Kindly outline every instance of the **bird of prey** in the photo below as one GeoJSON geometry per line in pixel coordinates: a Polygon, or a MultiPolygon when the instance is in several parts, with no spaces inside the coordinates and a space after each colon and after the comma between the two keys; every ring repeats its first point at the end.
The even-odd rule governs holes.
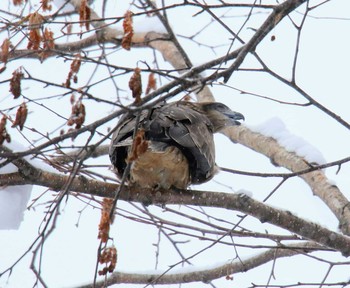
{"type": "Polygon", "coordinates": [[[239,120],[244,120],[244,115],[229,109],[226,105],[216,102],[195,103],[184,101],[158,104],[152,108],[131,114],[125,114],[119,121],[111,141],[109,154],[111,162],[118,177],[122,177],[128,163],[130,163],[130,170],[127,176],[129,183],[144,188],[167,189],[172,188],[185,189],[192,184],[200,184],[208,181],[216,174],[215,155],[215,150],[213,134],[227,126],[240,125],[239,120]]]}

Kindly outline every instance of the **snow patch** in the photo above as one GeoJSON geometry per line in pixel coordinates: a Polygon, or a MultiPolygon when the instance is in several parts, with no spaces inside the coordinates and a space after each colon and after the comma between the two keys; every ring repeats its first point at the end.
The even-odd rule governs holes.
{"type": "Polygon", "coordinates": [[[28,202],[30,198],[32,189],[32,185],[23,185],[21,186],[9,186],[4,188],[2,187],[0,191],[0,230],[15,230],[19,229],[20,225],[23,220],[24,216],[24,211],[26,210],[28,202]]]}
{"type": "Polygon", "coordinates": [[[248,127],[253,131],[257,132],[266,136],[274,138],[280,145],[284,147],[287,151],[296,153],[298,156],[302,157],[310,163],[324,164],[326,161],[321,152],[302,138],[293,134],[289,132],[282,120],[277,117],[274,117],[257,126],[248,127]]]}
{"type": "MultiPolygon", "coordinates": [[[[13,229],[17,230],[23,220],[24,215],[24,211],[26,210],[28,202],[30,198],[33,186],[31,185],[19,185],[17,186],[6,186],[0,187],[0,230],[8,230],[13,229]]],[[[29,156],[23,157],[32,165],[43,170],[48,171],[55,171],[52,167],[42,161],[33,158],[29,156]]],[[[8,143],[4,146],[15,152],[24,151],[28,148],[13,140],[12,139],[11,143],[8,143]]],[[[6,174],[18,172],[18,168],[14,164],[10,163],[0,168],[0,174],[6,174]]],[[[1,165],[5,160],[0,162],[1,165]]]]}
{"type": "Polygon", "coordinates": [[[165,28],[161,22],[158,17],[152,16],[154,17],[150,17],[138,18],[133,21],[133,25],[134,33],[146,33],[151,31],[161,33],[165,33],[167,32],[165,28]]]}
{"type": "MultiPolygon", "coordinates": [[[[8,186],[0,187],[0,230],[8,230],[13,229],[17,230],[23,220],[24,215],[28,202],[30,198],[32,189],[32,185],[19,185],[17,186],[8,186]]],[[[18,171],[17,167],[11,163],[10,163],[0,169],[0,174],[4,174],[13,173],[18,171]]]]}
{"type": "MultiPolygon", "coordinates": [[[[57,170],[55,169],[51,166],[40,159],[35,158],[31,155],[26,156],[22,157],[33,166],[47,172],[57,173],[57,170]]],[[[26,147],[18,142],[13,140],[12,139],[10,143],[6,143],[4,146],[9,149],[13,152],[22,152],[28,150],[28,147],[26,147]]],[[[18,170],[16,166],[12,164],[9,164],[2,168],[1,169],[0,174],[10,173],[17,172],[18,170]],[[11,169],[6,172],[3,172],[3,169],[6,169],[5,167],[6,167],[9,166],[7,169],[9,169],[11,166],[11,169]]]]}

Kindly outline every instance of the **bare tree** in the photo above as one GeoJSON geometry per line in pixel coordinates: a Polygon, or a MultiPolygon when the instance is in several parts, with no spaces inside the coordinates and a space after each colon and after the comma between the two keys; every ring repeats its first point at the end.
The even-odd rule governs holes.
{"type": "MultiPolygon", "coordinates": [[[[47,259],[45,247],[58,228],[62,211],[71,203],[74,210],[81,217],[97,209],[101,215],[100,224],[91,228],[98,237],[98,251],[84,251],[92,257],[97,254],[96,265],[80,287],[102,287],[125,283],[145,286],[161,284],[183,284],[216,287],[246,286],[255,287],[343,287],[349,285],[349,278],[344,271],[349,268],[350,242],[350,206],[345,191],[349,189],[349,182],[342,184],[349,171],[349,118],[345,112],[344,91],[335,90],[332,101],[322,98],[320,91],[310,89],[308,81],[315,82],[311,76],[323,71],[326,76],[340,81],[342,70],[329,61],[316,59],[310,72],[306,62],[322,48],[310,35],[319,33],[335,47],[327,57],[345,45],[342,41],[331,43],[333,29],[340,29],[349,24],[349,19],[333,17],[333,8],[340,10],[349,5],[332,0],[320,1],[295,0],[277,1],[163,1],[141,0],[129,2],[72,0],[62,1],[7,0],[0,4],[1,79],[0,166],[2,170],[12,163],[16,170],[0,174],[0,187],[34,185],[28,212],[41,219],[37,235],[15,261],[3,268],[0,275],[2,279],[16,277],[15,268],[30,257],[29,268],[35,274],[34,286],[52,287],[47,263],[56,259],[47,259]],[[174,101],[181,99],[192,101],[221,101],[246,115],[247,125],[226,128],[221,132],[233,144],[218,136],[217,156],[221,171],[210,183],[184,191],[156,191],[135,189],[116,179],[110,168],[108,146],[119,116],[125,113],[147,109],[162,101],[174,101]],[[263,125],[252,127],[268,114],[286,115],[286,126],[291,127],[298,116],[304,120],[295,125],[305,139],[320,139],[311,146],[292,135],[278,119],[263,125]],[[339,231],[316,219],[312,206],[306,207],[307,215],[296,216],[292,207],[305,206],[320,199],[323,204],[321,214],[337,223],[339,231]],[[132,259],[132,238],[138,238],[142,252],[127,268],[116,254],[132,259]],[[315,273],[294,272],[305,262],[315,273]],[[137,272],[138,261],[144,261],[144,270],[156,269],[152,272],[137,272]],[[121,234],[129,236],[126,244],[116,241],[121,234]],[[326,153],[331,160],[323,160],[315,147],[326,153]],[[342,183],[338,186],[325,173],[330,173],[342,183]],[[146,250],[151,250],[152,259],[145,260],[146,250]],[[283,199],[293,199],[296,203],[283,203],[283,199]]],[[[76,285],[65,278],[65,286],[76,285]]],[[[71,238],[60,230],[60,237],[71,238]]],[[[343,54],[344,64],[350,59],[343,54]]],[[[79,265],[86,265],[83,258],[79,265]]]]}

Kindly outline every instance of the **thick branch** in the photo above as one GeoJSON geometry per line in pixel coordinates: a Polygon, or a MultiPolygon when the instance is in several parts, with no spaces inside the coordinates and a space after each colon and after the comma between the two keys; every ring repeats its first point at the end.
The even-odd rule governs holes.
{"type": "MultiPolygon", "coordinates": [[[[246,127],[240,126],[241,127],[227,128],[222,132],[233,141],[241,144],[270,158],[273,163],[286,168],[294,172],[299,172],[310,168],[310,165],[301,157],[292,152],[288,152],[284,147],[280,146],[275,139],[253,132],[246,127]]],[[[348,199],[344,196],[336,185],[330,183],[328,179],[322,170],[318,170],[300,175],[310,187],[315,195],[319,197],[330,209],[338,219],[340,228],[344,234],[350,235],[350,207],[348,199]]]]}
{"type": "Polygon", "coordinates": [[[143,274],[120,272],[115,272],[108,278],[106,282],[102,281],[98,282],[94,286],[91,284],[80,286],[78,287],[81,288],[104,287],[122,283],[129,284],[177,284],[193,282],[202,282],[206,283],[212,280],[218,279],[232,274],[245,272],[278,258],[289,257],[296,255],[308,253],[317,250],[319,246],[309,242],[299,244],[275,249],[271,249],[258,255],[242,261],[237,259],[226,264],[210,269],[197,270],[192,272],[178,272],[178,273],[170,271],[169,273],[165,272],[163,274],[159,273],[147,273],[143,274]]]}
{"type": "MultiPolygon", "coordinates": [[[[16,158],[11,161],[18,169],[20,178],[18,176],[16,181],[16,175],[18,173],[11,173],[9,177],[8,178],[9,184],[4,184],[7,185],[15,185],[11,183],[13,183],[17,181],[19,180],[19,185],[21,185],[21,179],[23,182],[23,178],[35,179],[41,176],[40,175],[41,170],[39,169],[38,169],[23,158],[16,158]],[[14,176],[14,178],[11,177],[14,176]]],[[[4,146],[0,146],[0,152],[3,151],[7,153],[12,153],[12,150],[4,146]]],[[[4,186],[2,185],[0,184],[0,186],[4,186]]]]}
{"type": "MultiPolygon", "coordinates": [[[[189,205],[208,207],[224,208],[230,210],[237,210],[252,216],[258,219],[262,222],[267,222],[295,233],[303,237],[314,241],[325,246],[339,251],[346,256],[350,256],[350,238],[324,228],[317,224],[302,219],[294,215],[287,211],[280,210],[261,203],[243,194],[231,194],[218,192],[200,191],[190,190],[192,191],[167,191],[155,192],[149,189],[142,189],[124,187],[120,194],[119,200],[139,202],[146,204],[164,205],[168,204],[189,205]]],[[[81,176],[77,177],[72,181],[68,176],[41,171],[39,178],[24,177],[23,175],[17,176],[13,173],[9,175],[4,174],[0,176],[0,186],[5,185],[12,185],[8,179],[10,175],[13,179],[21,176],[24,182],[17,184],[33,184],[48,187],[54,190],[60,190],[71,180],[70,191],[85,193],[98,196],[114,198],[115,191],[118,189],[118,185],[96,181],[81,176]]]]}

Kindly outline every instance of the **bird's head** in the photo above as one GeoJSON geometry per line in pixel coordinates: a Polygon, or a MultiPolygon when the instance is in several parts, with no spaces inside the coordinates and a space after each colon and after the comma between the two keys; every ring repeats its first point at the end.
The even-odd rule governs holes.
{"type": "Polygon", "coordinates": [[[240,125],[241,124],[238,120],[243,120],[245,119],[243,115],[241,113],[233,111],[230,108],[223,104],[218,102],[210,102],[206,103],[200,103],[201,106],[203,111],[212,123],[214,128],[214,132],[216,132],[228,126],[240,125]]]}

